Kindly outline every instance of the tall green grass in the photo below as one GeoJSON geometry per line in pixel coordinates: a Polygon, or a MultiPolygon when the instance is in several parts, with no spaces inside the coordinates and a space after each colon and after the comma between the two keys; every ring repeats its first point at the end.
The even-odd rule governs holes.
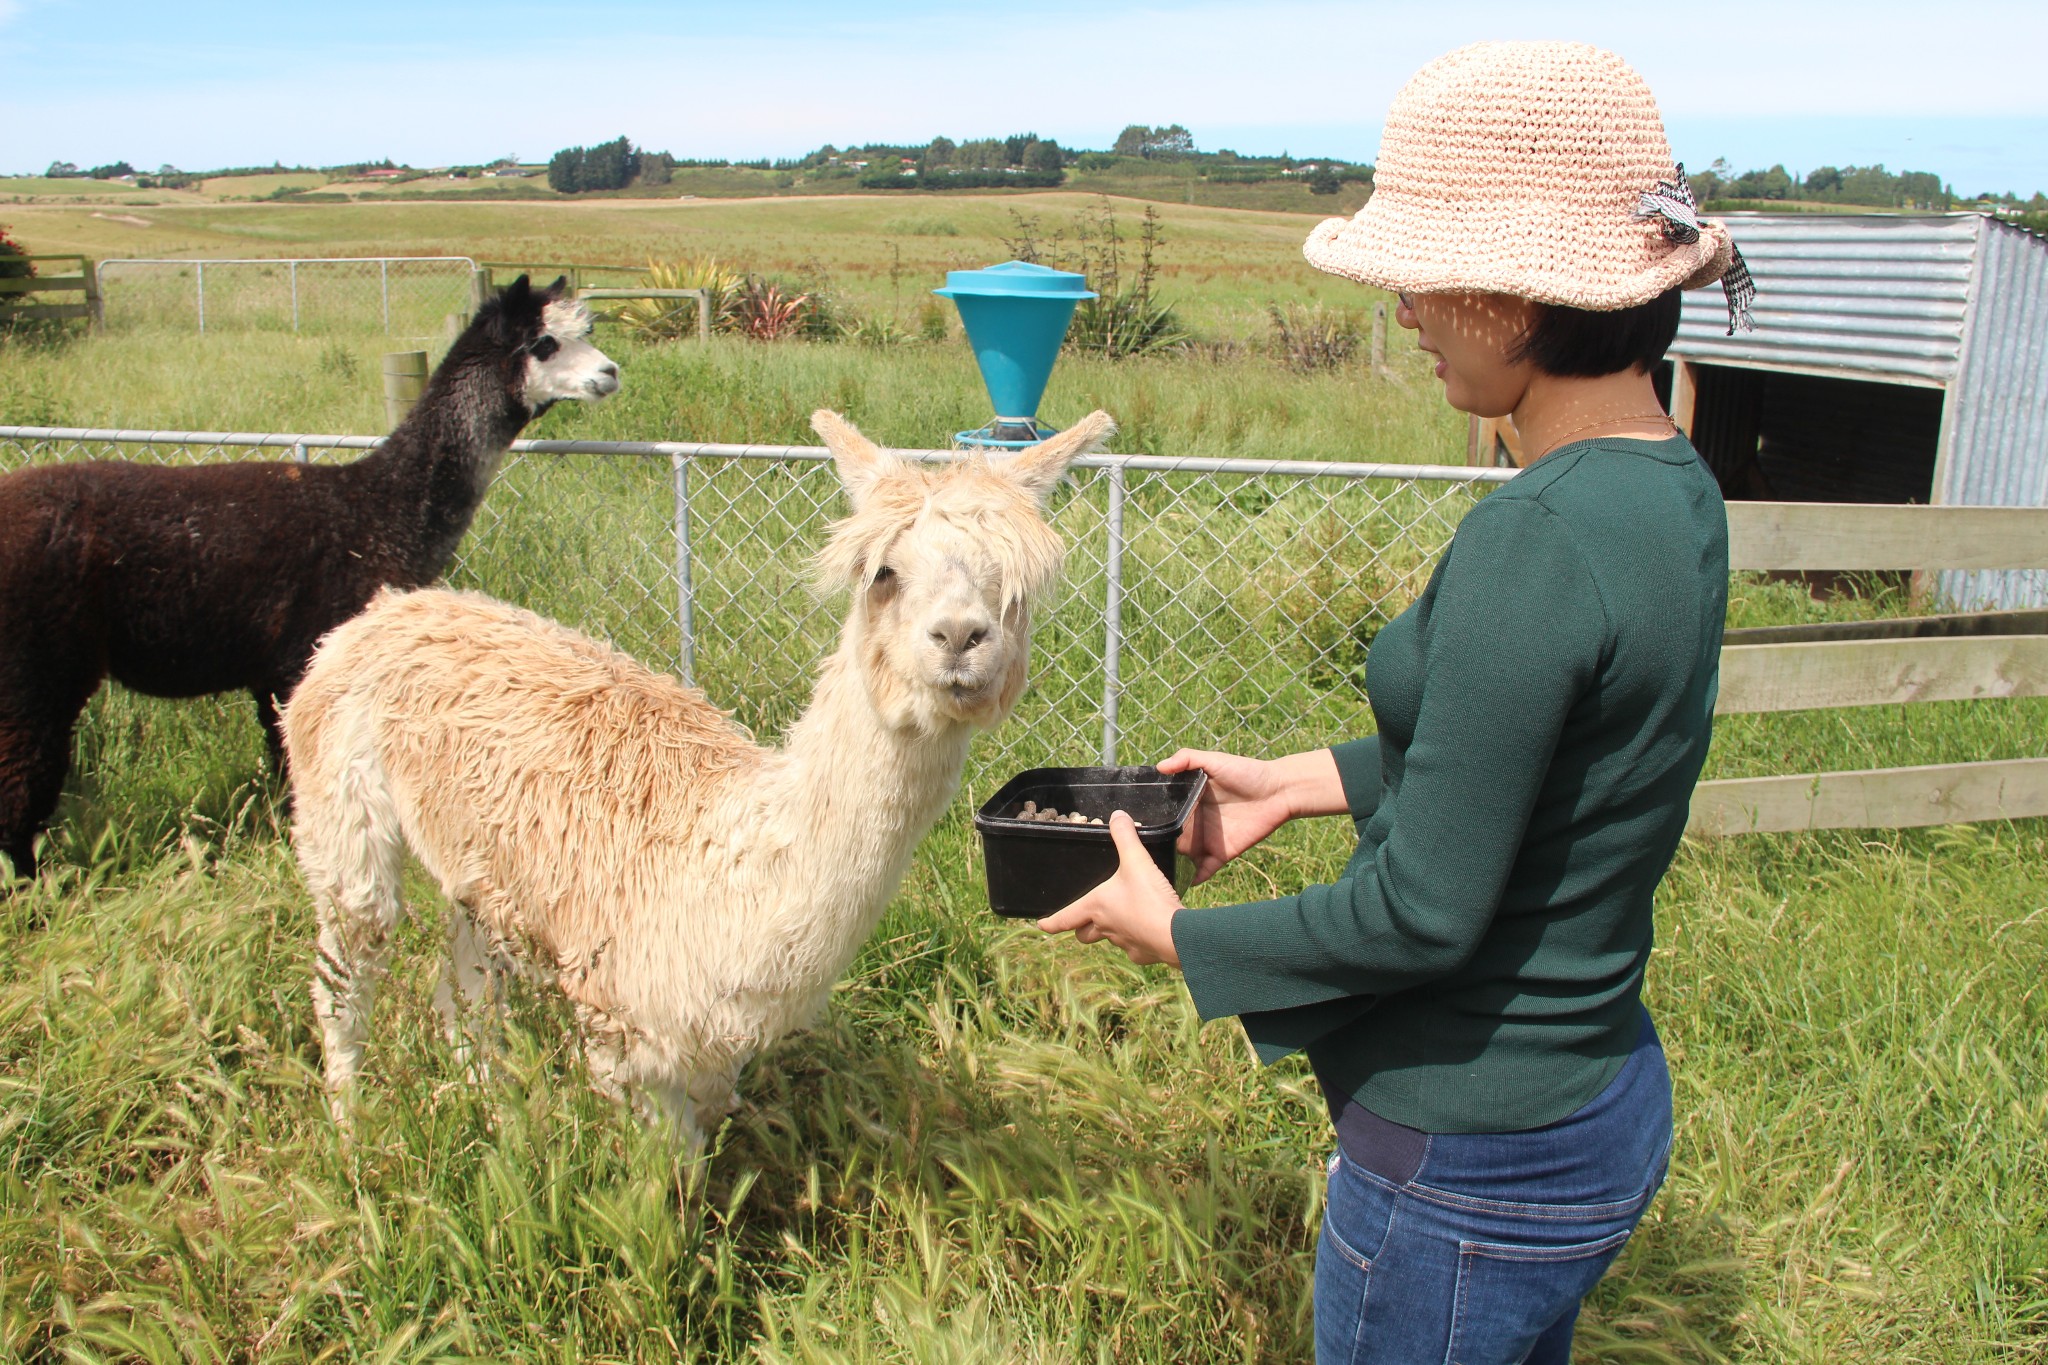
{"type": "MultiPolygon", "coordinates": [[[[523,1001],[493,1081],[466,1080],[428,1007],[437,938],[425,885],[376,1029],[363,1127],[349,1148],[326,1120],[305,988],[311,920],[281,843],[260,828],[140,863],[68,867],[5,907],[11,953],[0,969],[0,1349],[22,1359],[508,1359],[848,1361],[1295,1361],[1308,1355],[1306,1292],[1326,1135],[1313,1085],[1299,1063],[1259,1070],[1230,1024],[1200,1026],[1173,978],[991,920],[963,821],[938,830],[819,1030],[780,1045],[748,1072],[744,1104],[701,1165],[583,1088],[560,1009],[523,1001]]],[[[2048,1339],[2048,1117],[2038,965],[2048,948],[2048,849],[2037,824],[1864,840],[1837,835],[1686,847],[1664,895],[1650,993],[1677,1075],[1679,1134],[1667,1190],[1589,1308],[1579,1339],[1583,1360],[2028,1361],[2048,1339]]],[[[1343,851],[1325,836],[1258,854],[1215,895],[1238,896],[1332,870],[1343,851]]]]}
{"type": "MultiPolygon", "coordinates": [[[[109,689],[92,704],[45,880],[0,904],[0,1360],[753,1360],[765,1362],[1300,1361],[1311,1353],[1307,1293],[1328,1129],[1305,1066],[1256,1067],[1232,1024],[1200,1025],[1174,978],[989,917],[965,800],[939,825],[819,1028],[761,1057],[743,1081],[744,1104],[700,1163],[586,1090],[559,1006],[523,998],[491,1081],[467,1079],[428,1008],[439,941],[434,891],[418,879],[372,1048],[362,1130],[345,1146],[326,1117],[307,990],[312,928],[247,700],[160,703],[109,689]]],[[[1582,1361],[2028,1361],[2048,1355],[2048,944],[2048,821],[1939,830],[1774,836],[1684,846],[1662,896],[1648,998],[1672,1055],[1680,1121],[1668,1187],[1581,1321],[1582,1361]]],[[[1364,502],[1132,479],[1127,752],[1146,757],[1188,737],[1251,748],[1326,740],[1367,724],[1352,655],[1375,610],[1361,582],[1399,606],[1427,556],[1365,558],[1395,537],[1364,502]],[[1165,645],[1192,641],[1228,686],[1164,673],[1165,645]],[[1272,662],[1229,677],[1251,633],[1277,644],[1272,662]]],[[[627,388],[615,405],[552,412],[535,434],[803,441],[810,407],[840,405],[887,441],[920,445],[983,416],[971,367],[949,350],[719,346],[624,353],[627,388]]],[[[376,340],[112,338],[66,349],[9,352],[0,372],[0,419],[186,426],[374,430],[376,340]]],[[[1428,387],[1392,379],[1290,376],[1251,359],[1227,365],[1063,363],[1047,412],[1066,418],[1098,403],[1126,418],[1124,449],[1351,458],[1455,459],[1459,429],[1428,387]]],[[[668,465],[529,459],[507,469],[472,540],[464,578],[598,628],[667,663],[668,465]]],[[[799,589],[790,561],[814,523],[773,554],[752,550],[772,508],[829,502],[830,476],[737,466],[701,474],[705,621],[739,621],[699,655],[713,693],[770,735],[792,714],[835,612],[799,589]]],[[[1993,701],[1723,720],[1711,773],[1794,771],[2043,752],[2043,705],[1993,701]]],[[[999,741],[1082,756],[1092,739],[1100,565],[1078,553],[1065,604],[1041,627],[1037,694],[999,741]]],[[[1289,830],[1197,894],[1206,904],[1260,896],[1334,873],[1348,850],[1340,821],[1289,830]]],[[[1883,582],[1836,602],[1745,577],[1732,590],[1734,624],[1905,612],[1911,605],[1883,582]]],[[[1101,518],[1099,481],[1082,480],[1055,515],[1083,543],[1101,518]]]]}

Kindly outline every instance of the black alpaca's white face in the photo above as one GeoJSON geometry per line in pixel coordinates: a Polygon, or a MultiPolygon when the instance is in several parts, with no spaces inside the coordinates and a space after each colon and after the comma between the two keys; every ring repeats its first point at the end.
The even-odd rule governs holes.
{"type": "Polygon", "coordinates": [[[617,366],[588,340],[593,320],[581,303],[567,299],[556,299],[543,306],[541,334],[527,346],[523,396],[526,405],[536,413],[561,400],[601,400],[620,388],[617,366]]]}

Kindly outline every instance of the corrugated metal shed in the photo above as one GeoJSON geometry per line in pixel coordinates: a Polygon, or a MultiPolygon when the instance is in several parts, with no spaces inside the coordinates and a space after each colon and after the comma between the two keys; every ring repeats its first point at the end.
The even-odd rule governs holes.
{"type": "MultiPolygon", "coordinates": [[[[1945,407],[1942,453],[1937,466],[1935,501],[1963,505],[2048,506],[2048,241],[1988,219],[1980,244],[1968,327],[1957,378],[1950,387],[1945,407]]],[[[2048,605],[2048,571],[1941,574],[1941,590],[1954,601],[1976,607],[2015,608],[2048,605]]]]}
{"type": "Polygon", "coordinates": [[[1757,282],[1754,332],[1728,336],[1726,308],[1717,288],[1687,293],[1674,354],[1705,363],[1760,367],[1788,372],[1943,387],[1956,373],[1982,216],[1976,215],[1732,215],[1725,218],[1757,282]]]}
{"type": "MultiPolygon", "coordinates": [[[[1687,293],[1672,356],[1687,371],[1685,408],[1699,400],[1692,431],[1717,447],[1710,461],[1727,484],[1732,474],[1759,477],[1775,497],[1841,501],[1923,500],[1968,505],[2048,506],[2048,241],[1983,215],[1735,215],[1726,219],[1758,283],[1754,332],[1728,336],[1725,305],[1717,289],[1687,293]],[[1920,399],[1900,390],[1937,390],[1920,399]]],[[[1965,610],[2048,605],[2048,572],[1942,573],[1940,591],[1965,610]]]]}

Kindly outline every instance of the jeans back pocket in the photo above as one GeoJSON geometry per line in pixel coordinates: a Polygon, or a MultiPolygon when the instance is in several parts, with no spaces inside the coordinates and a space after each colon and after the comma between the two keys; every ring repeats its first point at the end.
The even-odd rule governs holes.
{"type": "Polygon", "coordinates": [[[1599,1281],[1633,1231],[1633,1218],[1628,1225],[1591,1241],[1558,1245],[1519,1244],[1461,1241],[1449,1359],[1456,1365],[1511,1365],[1524,1359],[1540,1335],[1584,1296],[1599,1281]]]}

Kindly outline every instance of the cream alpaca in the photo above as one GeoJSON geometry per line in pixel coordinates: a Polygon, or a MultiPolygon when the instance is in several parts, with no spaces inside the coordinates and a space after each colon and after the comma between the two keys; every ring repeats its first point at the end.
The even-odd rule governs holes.
{"type": "Polygon", "coordinates": [[[1101,412],[999,466],[979,459],[922,467],[878,449],[833,413],[812,419],[834,456],[852,508],[818,558],[821,577],[853,595],[838,649],[825,661],[810,705],[779,750],[761,747],[695,690],[557,624],[473,593],[386,593],[324,641],[285,715],[298,855],[320,918],[313,993],[336,1116],[344,1117],[400,905],[399,870],[408,845],[447,894],[451,971],[443,974],[443,1010],[491,998],[498,973],[518,963],[553,981],[575,1004],[594,1078],[604,1088],[700,1128],[730,1108],[739,1068],[766,1044],[812,1020],[898,886],[914,847],[956,792],[972,732],[1006,717],[1026,685],[1031,604],[1056,578],[1063,550],[1041,509],[1067,462],[1114,430],[1101,412]]]}

